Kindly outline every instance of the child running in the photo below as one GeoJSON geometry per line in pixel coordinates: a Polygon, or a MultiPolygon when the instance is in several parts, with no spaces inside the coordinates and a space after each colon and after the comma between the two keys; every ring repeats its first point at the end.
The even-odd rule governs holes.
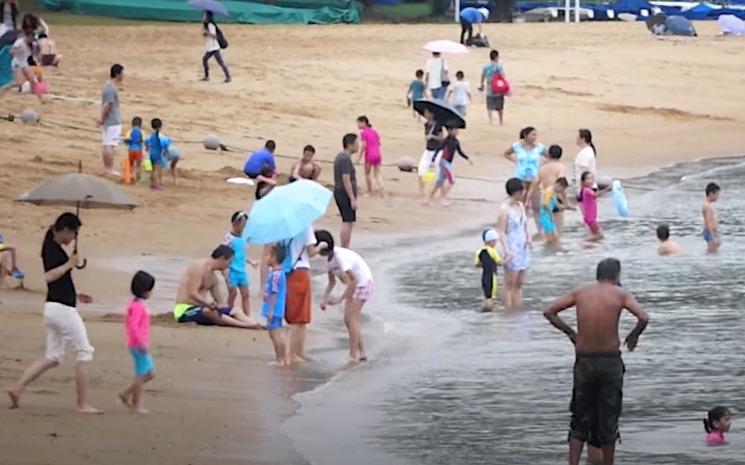
{"type": "Polygon", "coordinates": [[[265,286],[263,301],[262,314],[267,320],[266,326],[275,351],[276,363],[281,366],[290,364],[286,343],[285,331],[283,329],[283,320],[285,315],[286,295],[287,282],[285,273],[281,266],[285,258],[285,248],[279,245],[273,245],[268,260],[268,265],[270,270],[265,286]]]}
{"type": "Polygon", "coordinates": [[[150,413],[141,406],[144,389],[144,385],[155,377],[153,360],[149,350],[150,322],[148,310],[144,302],[151,296],[155,283],[154,277],[145,271],[138,271],[134,276],[131,283],[131,291],[133,295],[133,299],[129,304],[125,318],[125,325],[128,348],[134,362],[135,375],[130,385],[118,395],[123,404],[130,408],[133,413],[144,414],[150,413]]]}
{"type": "Polygon", "coordinates": [[[146,145],[152,167],[151,178],[151,189],[156,190],[162,190],[162,172],[164,159],[163,154],[163,148],[160,136],[160,131],[163,125],[161,119],[155,118],[151,120],[151,125],[153,132],[147,139],[146,145]]]}
{"type": "Polygon", "coordinates": [[[134,174],[135,184],[140,181],[141,177],[143,154],[144,136],[141,129],[142,123],[142,119],[139,117],[134,117],[132,121],[132,126],[124,141],[128,147],[128,160],[130,168],[134,170],[134,174]]]}
{"type": "Polygon", "coordinates": [[[662,224],[657,227],[656,234],[659,242],[657,250],[658,254],[662,256],[666,256],[678,254],[681,250],[679,244],[678,244],[670,239],[670,227],[666,224],[662,224]]]}
{"type": "Polygon", "coordinates": [[[465,79],[463,71],[458,71],[456,74],[456,81],[449,89],[448,99],[458,113],[465,118],[468,106],[472,99],[470,91],[470,84],[465,79]]]}
{"type": "Polygon", "coordinates": [[[365,178],[368,191],[368,195],[378,194],[383,197],[383,181],[381,171],[382,158],[380,137],[378,133],[372,126],[366,116],[361,116],[356,119],[360,132],[361,145],[359,159],[360,163],[364,155],[365,178]]]}
{"type": "Polygon", "coordinates": [[[560,211],[571,208],[559,203],[558,198],[562,196],[568,187],[568,181],[565,177],[561,177],[556,180],[553,186],[546,187],[542,192],[542,199],[539,214],[539,222],[547,245],[552,245],[558,243],[560,232],[557,226],[558,222],[556,216],[560,211]]]}
{"type": "Polygon", "coordinates": [[[706,186],[705,192],[706,197],[702,207],[703,222],[704,224],[703,237],[707,244],[707,253],[716,253],[719,249],[721,245],[721,241],[718,229],[718,219],[714,203],[718,201],[721,189],[716,183],[711,183],[706,186]]]}
{"type": "MultiPolygon", "coordinates": [[[[251,319],[250,299],[249,288],[249,280],[246,268],[247,257],[246,252],[248,240],[242,236],[247,223],[248,213],[241,211],[237,211],[232,215],[231,220],[232,227],[231,231],[227,233],[222,244],[229,246],[233,251],[233,256],[226,276],[226,280],[228,291],[228,296],[227,307],[233,310],[238,292],[240,292],[241,298],[242,311],[248,319],[251,319]]],[[[254,261],[248,260],[248,263],[255,268],[259,265],[254,261]]]]}
{"type": "Polygon", "coordinates": [[[591,233],[587,241],[594,242],[602,240],[604,236],[597,222],[597,194],[593,187],[595,182],[593,174],[588,171],[582,173],[581,178],[581,189],[578,198],[580,203],[584,221],[591,233]]]}
{"type": "Polygon", "coordinates": [[[367,361],[367,356],[365,350],[360,327],[361,313],[365,304],[372,296],[375,287],[371,270],[359,254],[349,249],[334,246],[333,236],[327,231],[316,231],[317,244],[325,243],[326,245],[319,253],[328,260],[328,283],[320,307],[324,312],[327,306],[345,303],[344,314],[344,321],[349,333],[349,354],[350,362],[354,363],[367,361]],[[337,276],[346,286],[345,291],[338,297],[332,299],[331,294],[336,284],[337,276]]]}
{"type": "Polygon", "coordinates": [[[456,152],[462,157],[467,160],[470,165],[474,164],[462,150],[457,137],[459,129],[455,127],[449,127],[446,125],[448,135],[433,155],[431,160],[433,164],[441,152],[441,155],[437,180],[434,189],[433,188],[426,203],[428,206],[438,191],[441,191],[441,201],[443,206],[448,206],[447,196],[455,182],[453,168],[454,159],[456,152]]]}
{"type": "Polygon", "coordinates": [[[703,421],[705,430],[707,434],[706,439],[707,446],[720,446],[726,444],[724,433],[729,432],[731,425],[731,413],[727,407],[719,406],[709,410],[707,417],[703,421]]]}
{"type": "Polygon", "coordinates": [[[482,234],[483,247],[476,252],[473,266],[482,268],[482,273],[481,284],[484,296],[484,302],[481,310],[485,312],[493,311],[498,294],[498,279],[497,266],[502,265],[502,259],[496,248],[498,237],[497,231],[493,229],[486,229],[482,234]]]}
{"type": "Polygon", "coordinates": [[[412,107],[412,115],[419,120],[421,119],[419,113],[414,108],[413,103],[424,98],[425,86],[424,79],[424,70],[418,69],[415,73],[415,79],[411,81],[406,96],[407,107],[412,107]]]}

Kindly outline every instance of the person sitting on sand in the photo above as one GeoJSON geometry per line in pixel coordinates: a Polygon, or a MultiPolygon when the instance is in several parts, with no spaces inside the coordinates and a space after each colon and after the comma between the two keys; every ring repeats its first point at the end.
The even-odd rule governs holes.
{"type": "Polygon", "coordinates": [[[56,45],[54,41],[48,37],[48,33],[42,31],[38,36],[35,56],[34,58],[37,63],[42,66],[51,66],[58,67],[63,56],[56,53],[56,45]]]}
{"type": "Polygon", "coordinates": [[[299,161],[292,165],[291,169],[291,173],[289,177],[289,183],[293,182],[299,179],[304,179],[317,181],[321,173],[322,169],[319,164],[313,161],[316,151],[312,145],[306,145],[303,150],[303,153],[299,161]]]}
{"type": "Polygon", "coordinates": [[[248,318],[241,309],[233,310],[229,308],[220,306],[222,299],[218,281],[214,272],[223,272],[228,269],[234,254],[233,250],[225,245],[220,245],[214,250],[209,259],[195,261],[189,265],[179,285],[176,302],[173,312],[175,319],[180,323],[186,323],[193,322],[199,325],[210,326],[215,325],[236,327],[250,329],[261,329],[261,326],[248,318]],[[212,296],[212,301],[207,299],[208,292],[212,296]]]}
{"type": "Polygon", "coordinates": [[[675,242],[670,239],[670,230],[668,224],[663,224],[658,226],[656,232],[659,243],[657,250],[658,254],[662,256],[665,256],[677,254],[681,251],[679,244],[675,242]]]}
{"type": "Polygon", "coordinates": [[[14,278],[18,280],[24,280],[25,274],[17,267],[17,255],[15,247],[8,245],[4,242],[4,238],[0,233],[0,284],[2,284],[6,275],[14,278]]]}
{"type": "Polygon", "coordinates": [[[349,354],[350,362],[354,363],[367,361],[367,357],[362,338],[360,318],[365,303],[369,301],[374,293],[375,285],[372,273],[369,267],[359,254],[349,249],[334,246],[333,236],[327,231],[318,231],[315,236],[319,244],[323,243],[327,245],[318,253],[328,260],[328,283],[320,307],[324,312],[328,306],[344,303],[344,321],[349,334],[349,354]],[[337,297],[332,298],[331,294],[335,288],[337,277],[346,285],[345,291],[337,297]]]}

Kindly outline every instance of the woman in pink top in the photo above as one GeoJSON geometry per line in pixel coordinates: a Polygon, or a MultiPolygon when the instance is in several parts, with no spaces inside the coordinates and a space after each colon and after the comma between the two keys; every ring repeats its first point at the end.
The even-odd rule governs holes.
{"type": "Polygon", "coordinates": [[[378,133],[372,126],[366,116],[360,116],[357,120],[358,127],[360,131],[361,146],[360,151],[360,162],[364,155],[365,176],[369,196],[377,192],[382,198],[383,194],[383,181],[381,171],[382,158],[380,137],[378,133]]]}
{"type": "Polygon", "coordinates": [[[727,407],[719,406],[712,409],[708,412],[707,418],[703,420],[705,430],[707,434],[706,441],[708,446],[720,446],[726,444],[724,433],[729,432],[731,425],[731,413],[727,407]]]}
{"type": "Polygon", "coordinates": [[[145,271],[139,271],[134,275],[131,285],[131,291],[134,297],[129,304],[125,318],[125,326],[128,348],[134,362],[135,375],[130,385],[118,395],[123,404],[130,408],[132,412],[142,414],[149,413],[142,406],[142,396],[144,389],[144,384],[154,378],[154,364],[149,349],[149,341],[150,323],[148,310],[143,301],[150,297],[155,284],[155,278],[145,271]]]}
{"type": "Polygon", "coordinates": [[[604,237],[599,227],[597,220],[597,194],[593,187],[595,181],[592,173],[588,171],[582,173],[581,178],[581,189],[578,198],[579,199],[584,221],[591,233],[589,240],[594,241],[600,240],[604,237]]]}

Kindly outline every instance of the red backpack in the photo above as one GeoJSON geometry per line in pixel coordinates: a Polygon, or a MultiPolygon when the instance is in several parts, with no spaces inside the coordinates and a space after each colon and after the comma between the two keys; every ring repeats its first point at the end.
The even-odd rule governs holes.
{"type": "Polygon", "coordinates": [[[504,95],[508,93],[510,89],[509,82],[499,73],[495,73],[492,78],[490,83],[491,87],[492,93],[496,95],[504,95]]]}

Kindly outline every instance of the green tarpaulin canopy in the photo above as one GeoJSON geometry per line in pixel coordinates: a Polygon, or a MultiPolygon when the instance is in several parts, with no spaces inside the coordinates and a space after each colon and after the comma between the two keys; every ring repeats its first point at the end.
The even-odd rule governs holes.
{"type": "MultiPolygon", "coordinates": [[[[360,5],[354,0],[276,0],[270,4],[245,0],[230,0],[221,2],[231,12],[228,18],[217,18],[223,23],[279,24],[311,24],[360,23],[360,5]]],[[[77,14],[104,16],[128,19],[165,21],[199,21],[202,13],[187,5],[187,0],[42,0],[42,5],[48,10],[69,10],[77,14]]]]}

